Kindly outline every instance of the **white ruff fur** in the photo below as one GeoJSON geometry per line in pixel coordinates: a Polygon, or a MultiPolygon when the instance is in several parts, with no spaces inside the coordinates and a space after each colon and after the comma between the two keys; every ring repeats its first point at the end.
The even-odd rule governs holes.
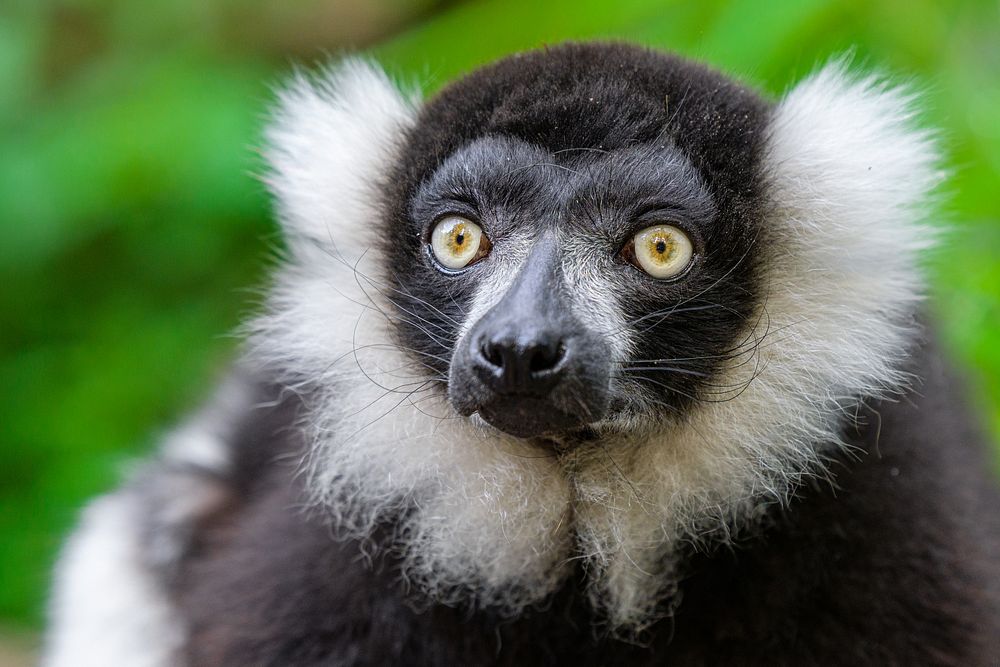
{"type": "MultiPolygon", "coordinates": [[[[912,314],[922,294],[917,255],[933,238],[920,221],[926,198],[938,179],[935,148],[928,135],[914,127],[908,96],[871,78],[853,79],[840,64],[831,64],[796,87],[779,103],[771,120],[765,165],[774,207],[756,251],[765,252],[767,303],[746,336],[761,343],[749,364],[735,360],[717,383],[740,386],[756,371],[758,376],[728,402],[699,403],[680,423],[632,423],[629,436],[609,426],[603,442],[557,457],[472,420],[458,417],[443,398],[443,385],[394,344],[388,296],[371,234],[380,229],[377,190],[416,115],[413,107],[375,66],[349,60],[317,84],[298,78],[285,95],[270,136],[271,182],[292,253],[274,288],[268,314],[256,321],[250,357],[278,369],[314,391],[310,427],[314,445],[308,466],[313,492],[345,535],[368,537],[379,520],[406,514],[394,538],[405,559],[407,573],[431,598],[494,605],[510,613],[543,599],[563,582],[573,559],[585,560],[594,604],[606,611],[612,627],[637,630],[661,612],[657,603],[674,583],[673,555],[679,543],[717,541],[750,524],[770,504],[785,502],[798,482],[824,473],[823,460],[839,442],[839,427],[858,400],[898,389],[907,379],[898,371],[912,337],[912,314]]],[[[473,318],[499,297],[514,272],[498,270],[472,308],[473,318]]],[[[606,295],[596,311],[615,310],[606,295]]]]}
{"type": "Polygon", "coordinates": [[[211,402],[164,438],[158,460],[135,471],[129,486],[94,501],[84,510],[79,527],[63,549],[56,569],[54,591],[48,607],[50,621],[41,663],[45,667],[104,667],[115,665],[134,667],[171,667],[179,664],[187,632],[161,583],[162,570],[173,565],[187,546],[187,540],[196,521],[216,508],[224,495],[217,481],[228,471],[230,463],[227,442],[238,416],[248,410],[253,398],[244,379],[234,376],[220,386],[211,402]]]}
{"type": "Polygon", "coordinates": [[[184,639],[183,627],[144,558],[140,541],[143,508],[136,497],[126,491],[96,499],[85,511],[80,526],[65,548],[56,571],[55,592],[50,603],[50,629],[41,663],[44,667],[106,667],[110,665],[127,665],[137,667],[167,667],[177,664],[184,639]]]}

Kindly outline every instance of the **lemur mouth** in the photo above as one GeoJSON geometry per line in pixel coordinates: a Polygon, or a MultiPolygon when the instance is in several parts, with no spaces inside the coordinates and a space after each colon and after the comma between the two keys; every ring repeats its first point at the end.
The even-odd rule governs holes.
{"type": "Polygon", "coordinates": [[[472,419],[499,431],[534,444],[542,448],[557,451],[564,450],[599,439],[600,435],[596,429],[588,425],[577,426],[564,429],[541,433],[520,432],[516,429],[507,428],[505,423],[497,423],[484,414],[482,409],[474,411],[470,416],[472,419]]]}
{"type": "Polygon", "coordinates": [[[588,427],[593,419],[603,415],[603,409],[597,414],[583,414],[566,412],[551,404],[547,397],[529,397],[502,395],[492,395],[490,399],[475,406],[470,412],[475,412],[481,420],[496,429],[512,436],[526,440],[541,438],[559,441],[572,441],[579,440],[581,435],[594,431],[588,427]]]}
{"type": "Polygon", "coordinates": [[[528,439],[534,444],[543,449],[558,452],[556,453],[567,451],[579,446],[595,441],[601,437],[596,430],[589,426],[580,428],[558,434],[550,434],[528,439]]]}
{"type": "Polygon", "coordinates": [[[530,438],[529,441],[534,445],[543,450],[552,451],[560,451],[566,449],[566,445],[554,438],[541,436],[543,437],[530,438]]]}

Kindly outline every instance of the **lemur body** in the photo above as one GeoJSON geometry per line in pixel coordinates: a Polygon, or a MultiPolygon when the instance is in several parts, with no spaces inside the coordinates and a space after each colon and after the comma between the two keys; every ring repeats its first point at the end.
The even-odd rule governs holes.
{"type": "Polygon", "coordinates": [[[934,236],[923,224],[927,195],[938,179],[933,141],[912,124],[908,99],[896,90],[829,65],[774,104],[709,70],[670,56],[623,45],[566,45],[501,61],[450,86],[423,107],[406,100],[373,66],[348,62],[319,82],[298,81],[288,89],[270,134],[271,179],[290,252],[237,371],[208,408],[167,440],[160,456],[122,489],[90,506],[59,567],[46,665],[630,664],[988,664],[1000,655],[996,489],[960,389],[917,317],[922,290],[917,257],[934,236]]]}

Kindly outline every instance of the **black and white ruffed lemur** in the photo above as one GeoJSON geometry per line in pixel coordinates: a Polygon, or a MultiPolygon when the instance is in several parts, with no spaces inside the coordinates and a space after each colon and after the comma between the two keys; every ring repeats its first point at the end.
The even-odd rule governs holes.
{"type": "Polygon", "coordinates": [[[57,567],[44,663],[48,667],[408,665],[987,665],[1000,661],[998,499],[985,447],[922,313],[921,256],[938,234],[926,221],[941,174],[934,137],[915,123],[912,96],[874,77],[851,75],[842,62],[827,65],[774,102],[698,63],[625,44],[566,44],[507,58],[471,73],[425,102],[399,91],[375,64],[349,58],[317,77],[299,76],[284,91],[266,137],[271,188],[289,249],[236,368],[207,407],[167,437],[159,453],[122,487],[88,506],[57,567]]]}

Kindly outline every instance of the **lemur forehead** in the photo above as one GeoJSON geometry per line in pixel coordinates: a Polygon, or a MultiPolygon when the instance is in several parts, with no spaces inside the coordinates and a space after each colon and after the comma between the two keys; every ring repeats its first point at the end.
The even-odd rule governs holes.
{"type": "Polygon", "coordinates": [[[751,219],[765,197],[761,168],[771,104],[748,88],[704,66],[671,55],[623,44],[569,44],[502,59],[446,86],[422,107],[415,125],[408,132],[386,190],[389,219],[405,219],[419,187],[432,178],[450,156],[480,138],[500,135],[520,139],[550,153],[570,149],[613,150],[649,144],[675,146],[691,163],[707,189],[712,193],[719,219],[751,219]]]}
{"type": "Polygon", "coordinates": [[[549,224],[573,224],[614,233],[644,214],[666,214],[699,227],[708,226],[715,212],[713,201],[691,161],[669,140],[611,150],[584,148],[550,151],[520,139],[504,136],[488,136],[474,140],[451,155],[420,188],[415,198],[411,216],[419,224],[426,224],[441,213],[460,212],[466,207],[479,217],[502,212],[493,223],[520,219],[532,225],[549,224]]]}

